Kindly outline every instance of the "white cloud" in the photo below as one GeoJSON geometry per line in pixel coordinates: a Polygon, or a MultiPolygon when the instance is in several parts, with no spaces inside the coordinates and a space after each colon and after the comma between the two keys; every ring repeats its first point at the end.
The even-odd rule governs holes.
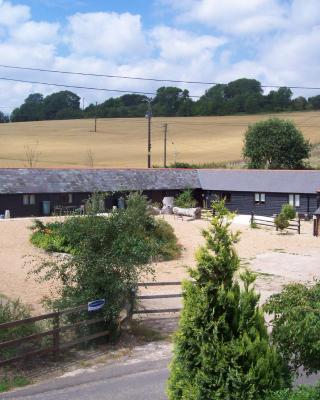
{"type": "Polygon", "coordinates": [[[20,5],[12,5],[10,2],[6,1],[0,0],[0,26],[10,27],[15,26],[23,22],[28,20],[30,17],[30,9],[28,6],[20,5]]]}
{"type": "Polygon", "coordinates": [[[222,37],[220,38],[208,35],[197,35],[187,31],[172,28],[165,26],[159,26],[152,31],[150,36],[155,46],[160,49],[160,56],[168,60],[182,59],[196,57],[205,53],[212,56],[215,50],[227,41],[222,37]]]}
{"type": "Polygon", "coordinates": [[[29,46],[35,43],[54,43],[58,38],[59,23],[36,22],[32,21],[28,21],[18,26],[10,32],[10,40],[16,43],[24,43],[29,46]]]}
{"type": "Polygon", "coordinates": [[[114,13],[99,12],[97,13],[77,13],[69,18],[69,25],[67,31],[66,41],[71,47],[72,52],[82,55],[88,56],[99,56],[112,59],[117,58],[121,58],[128,59],[136,57],[144,53],[147,49],[144,35],[142,29],[140,16],[127,13],[120,14],[114,13]]]}
{"type": "Polygon", "coordinates": [[[238,34],[259,33],[281,28],[286,25],[285,16],[286,7],[278,0],[189,0],[185,1],[175,0],[161,0],[168,6],[179,12],[178,21],[186,23],[191,22],[196,22],[204,24],[224,32],[238,34]]]}

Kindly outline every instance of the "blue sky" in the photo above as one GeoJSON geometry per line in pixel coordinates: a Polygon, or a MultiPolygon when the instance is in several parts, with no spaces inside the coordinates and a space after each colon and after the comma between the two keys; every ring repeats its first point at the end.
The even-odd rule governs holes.
{"type": "MultiPolygon", "coordinates": [[[[114,0],[73,0],[0,0],[0,64],[122,75],[191,80],[226,82],[242,77],[255,78],[266,84],[304,86],[318,86],[320,58],[320,13],[319,0],[114,0]]],[[[66,76],[11,70],[0,68],[0,77],[48,81],[63,84],[106,87],[124,90],[155,91],[160,84],[116,79],[102,79],[66,76]]],[[[6,82],[0,80],[0,108],[11,109],[20,104],[29,93],[37,91],[47,94],[58,89],[33,84],[6,82]]],[[[87,102],[102,101],[110,95],[104,93],[75,90],[87,102]]],[[[206,87],[202,85],[186,85],[179,85],[188,89],[192,95],[202,95],[206,87]]],[[[318,93],[310,91],[294,93],[310,96],[318,93]]]]}

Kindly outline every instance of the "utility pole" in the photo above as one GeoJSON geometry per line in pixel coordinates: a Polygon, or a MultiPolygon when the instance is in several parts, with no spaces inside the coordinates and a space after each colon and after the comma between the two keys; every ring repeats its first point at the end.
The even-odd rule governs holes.
{"type": "Polygon", "coordinates": [[[164,168],[168,167],[167,166],[166,163],[167,165],[167,134],[168,124],[166,123],[163,125],[164,129],[164,168]]]}
{"type": "Polygon", "coordinates": [[[95,104],[95,111],[94,126],[94,132],[97,132],[97,101],[95,104]]]}
{"type": "Polygon", "coordinates": [[[151,124],[152,114],[151,103],[151,99],[149,99],[148,102],[148,110],[146,116],[146,117],[148,120],[148,137],[147,154],[147,167],[150,168],[151,168],[151,124]]]}

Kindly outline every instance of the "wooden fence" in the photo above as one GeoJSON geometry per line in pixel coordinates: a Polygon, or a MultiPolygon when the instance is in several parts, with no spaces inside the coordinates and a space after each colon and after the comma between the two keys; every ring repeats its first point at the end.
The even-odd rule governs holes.
{"type": "MultiPolygon", "coordinates": [[[[47,324],[51,329],[0,342],[0,367],[4,366],[10,363],[36,356],[52,354],[58,358],[62,350],[108,335],[110,333],[104,324],[98,332],[88,335],[82,336],[66,342],[62,341],[63,337],[62,334],[68,331],[101,323],[105,321],[104,317],[82,319],[75,317],[76,322],[65,324],[65,316],[86,311],[89,305],[85,304],[77,307],[53,312],[15,321],[0,324],[0,334],[10,329],[25,327],[40,321],[47,321],[47,324]],[[3,351],[7,349],[15,349],[19,354],[5,358],[3,351]],[[43,348],[43,338],[50,338],[50,345],[46,344],[43,348]],[[36,343],[38,346],[37,350],[34,348],[36,343]]],[[[182,293],[162,294],[140,295],[134,290],[126,308],[126,315],[121,316],[118,322],[120,326],[124,320],[129,319],[135,314],[150,314],[173,313],[180,312],[181,308],[158,308],[154,309],[138,308],[134,308],[138,301],[145,300],[178,298],[182,297],[182,293]]],[[[139,283],[137,287],[176,286],[181,286],[181,282],[149,282],[145,283],[139,283]]]]}
{"type": "Polygon", "coordinates": [[[61,340],[61,334],[70,330],[73,330],[77,328],[90,326],[94,324],[100,323],[105,321],[103,317],[82,320],[72,323],[66,325],[62,325],[63,317],[71,314],[78,313],[87,309],[88,305],[82,305],[77,307],[36,316],[25,319],[0,324],[0,333],[8,329],[26,326],[39,321],[47,321],[51,320],[52,329],[22,337],[2,342],[0,342],[0,367],[18,360],[41,355],[46,355],[52,353],[58,357],[61,351],[67,348],[105,336],[109,334],[108,329],[103,329],[96,333],[84,336],[71,341],[62,343],[61,340]],[[20,354],[6,359],[1,358],[2,351],[9,348],[14,348],[19,350],[20,354]],[[34,343],[35,341],[40,345],[40,349],[28,351],[24,352],[22,347],[27,343],[34,343]],[[47,337],[51,338],[51,345],[42,348],[42,339],[47,337]]]}
{"type": "MultiPolygon", "coordinates": [[[[251,213],[251,226],[258,225],[259,225],[276,228],[278,230],[276,226],[275,223],[275,217],[263,217],[254,215],[254,213],[251,213]]],[[[289,222],[289,226],[285,229],[289,230],[292,230],[297,231],[299,235],[301,232],[301,221],[299,217],[297,220],[290,220],[289,222]]]]}
{"type": "MultiPolygon", "coordinates": [[[[143,295],[139,295],[134,291],[132,295],[131,308],[128,313],[130,318],[135,314],[152,314],[173,313],[177,313],[181,311],[181,307],[177,308],[169,308],[171,307],[165,308],[147,309],[144,307],[139,308],[135,308],[137,301],[140,302],[142,300],[165,299],[178,298],[182,298],[182,293],[164,294],[143,295]]],[[[181,286],[181,282],[148,282],[146,283],[139,283],[138,287],[154,287],[177,286],[181,286]]]]}

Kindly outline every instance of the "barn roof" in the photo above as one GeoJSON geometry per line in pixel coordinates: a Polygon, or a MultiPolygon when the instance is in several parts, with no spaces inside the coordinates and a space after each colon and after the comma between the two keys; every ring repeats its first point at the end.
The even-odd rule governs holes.
{"type": "Polygon", "coordinates": [[[198,175],[196,170],[178,169],[39,169],[22,169],[10,168],[8,169],[0,169],[0,194],[29,193],[49,193],[72,192],[116,191],[127,190],[168,190],[172,189],[199,188],[200,186],[198,175]]]}
{"type": "Polygon", "coordinates": [[[169,190],[190,188],[192,189],[201,188],[205,190],[289,193],[316,193],[320,186],[320,171],[310,170],[299,171],[295,170],[237,170],[215,169],[208,170],[202,169],[197,170],[185,169],[53,169],[5,168],[0,170],[0,194],[31,193],[47,193],[80,192],[135,190],[169,190]]]}
{"type": "Polygon", "coordinates": [[[320,170],[233,170],[222,169],[218,170],[198,170],[199,177],[201,188],[205,190],[232,191],[267,192],[282,193],[315,193],[320,185],[320,170]]]}

